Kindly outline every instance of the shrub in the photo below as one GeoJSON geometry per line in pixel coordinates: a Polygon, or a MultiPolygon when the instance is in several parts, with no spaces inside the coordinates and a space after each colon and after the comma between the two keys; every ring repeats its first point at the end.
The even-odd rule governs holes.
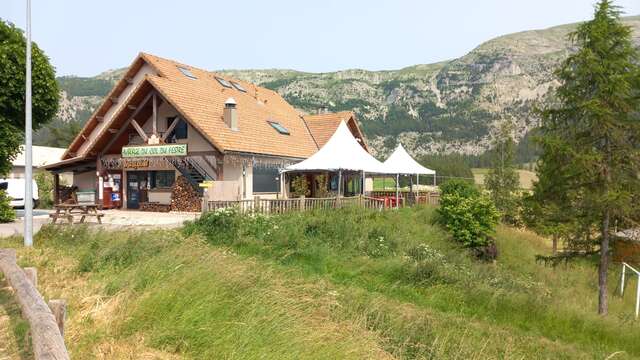
{"type": "Polygon", "coordinates": [[[295,197],[308,196],[310,195],[310,191],[307,180],[306,176],[302,175],[301,175],[294,177],[291,183],[292,189],[292,196],[295,197]]]}
{"type": "Polygon", "coordinates": [[[6,223],[11,222],[15,220],[15,212],[10,204],[10,198],[4,190],[0,190],[0,223],[6,223]]]}
{"type": "Polygon", "coordinates": [[[236,209],[230,208],[221,208],[214,211],[203,213],[200,218],[190,223],[185,224],[184,232],[187,236],[197,231],[203,234],[210,243],[218,243],[230,244],[237,238],[240,232],[241,224],[241,218],[236,209]]]}
{"type": "Polygon", "coordinates": [[[378,258],[386,256],[393,255],[397,247],[396,242],[387,234],[383,230],[377,229],[372,229],[369,233],[360,246],[363,252],[369,257],[378,258]]]}
{"type": "Polygon", "coordinates": [[[478,196],[481,194],[476,187],[472,184],[464,180],[452,179],[440,185],[441,194],[444,196],[445,195],[455,194],[464,197],[473,197],[478,196]]]}
{"type": "Polygon", "coordinates": [[[442,195],[439,211],[440,217],[440,221],[445,228],[452,233],[454,239],[458,241],[467,247],[480,247],[489,245],[492,240],[492,236],[494,232],[500,216],[490,199],[483,195],[465,197],[455,193],[442,195]]]}
{"type": "Polygon", "coordinates": [[[38,186],[39,198],[39,207],[44,209],[48,209],[52,208],[53,204],[53,194],[54,190],[53,177],[49,172],[45,171],[39,171],[35,174],[34,178],[38,186]]]}

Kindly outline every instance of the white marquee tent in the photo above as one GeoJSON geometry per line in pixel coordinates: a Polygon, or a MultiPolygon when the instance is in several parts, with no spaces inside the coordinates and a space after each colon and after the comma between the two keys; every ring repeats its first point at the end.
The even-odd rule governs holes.
{"type": "Polygon", "coordinates": [[[309,171],[331,171],[339,173],[339,184],[338,193],[341,193],[342,171],[349,171],[360,172],[362,177],[362,187],[364,190],[364,183],[365,173],[389,173],[383,164],[367,152],[356,139],[348,128],[343,120],[339,125],[335,132],[323,147],[310,157],[299,163],[291,165],[285,168],[282,172],[309,171]]]}
{"type": "Polygon", "coordinates": [[[383,164],[367,152],[358,142],[352,134],[343,120],[335,132],[323,147],[317,152],[302,162],[288,166],[284,170],[285,172],[292,171],[338,171],[342,170],[353,171],[363,171],[369,173],[389,173],[383,164]]]}
{"type": "Polygon", "coordinates": [[[434,179],[434,186],[436,183],[436,172],[423,166],[411,157],[401,144],[398,144],[395,150],[383,164],[387,170],[388,173],[396,174],[396,201],[399,197],[399,175],[417,175],[417,180],[419,184],[419,175],[433,175],[434,179]]]}

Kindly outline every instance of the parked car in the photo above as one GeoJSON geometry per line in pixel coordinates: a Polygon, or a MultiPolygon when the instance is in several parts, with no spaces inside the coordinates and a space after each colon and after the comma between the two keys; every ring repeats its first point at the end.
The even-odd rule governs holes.
{"type": "MultiPolygon", "coordinates": [[[[10,205],[15,208],[24,208],[25,204],[25,179],[18,178],[16,179],[0,179],[0,190],[5,190],[8,196],[11,198],[10,205]]],[[[33,209],[37,207],[39,199],[38,191],[38,187],[36,181],[32,180],[33,209]]]]}

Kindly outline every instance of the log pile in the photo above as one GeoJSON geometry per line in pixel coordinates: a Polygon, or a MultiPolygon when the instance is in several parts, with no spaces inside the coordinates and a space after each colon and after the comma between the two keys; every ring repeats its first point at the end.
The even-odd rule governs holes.
{"type": "Polygon", "coordinates": [[[183,176],[179,176],[172,187],[171,202],[171,211],[197,212],[201,212],[201,198],[196,188],[183,176]]]}
{"type": "Polygon", "coordinates": [[[157,202],[141,202],[140,205],[139,210],[141,211],[154,212],[167,212],[171,211],[171,205],[167,204],[161,204],[157,202]]]}

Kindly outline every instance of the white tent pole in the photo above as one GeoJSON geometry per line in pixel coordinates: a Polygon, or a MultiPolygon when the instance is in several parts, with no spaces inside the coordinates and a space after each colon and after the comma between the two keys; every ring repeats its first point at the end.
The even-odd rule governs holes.
{"type": "Polygon", "coordinates": [[[416,174],[417,178],[417,186],[416,197],[419,198],[420,183],[419,182],[419,174],[416,174]]]}
{"type": "Polygon", "coordinates": [[[341,195],[342,181],[342,170],[339,170],[339,174],[338,189],[338,197],[342,196],[341,195]]]}
{"type": "Polygon", "coordinates": [[[437,179],[436,174],[434,171],[434,187],[438,185],[436,183],[437,179]]]}
{"type": "Polygon", "coordinates": [[[399,174],[396,174],[396,208],[399,208],[399,174]]]}
{"type": "Polygon", "coordinates": [[[366,179],[365,174],[366,176],[364,169],[362,172],[362,183],[361,192],[364,197],[365,194],[365,187],[366,179]]]}

